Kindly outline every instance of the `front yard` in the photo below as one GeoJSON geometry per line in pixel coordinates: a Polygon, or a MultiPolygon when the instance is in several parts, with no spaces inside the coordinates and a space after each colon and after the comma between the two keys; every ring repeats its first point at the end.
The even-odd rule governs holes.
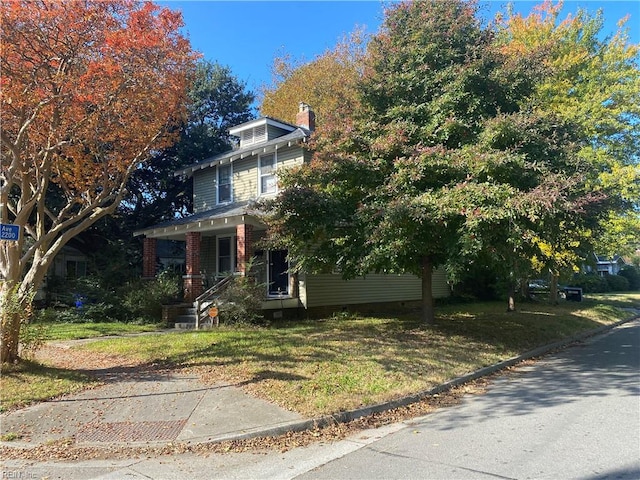
{"type": "MultiPolygon", "coordinates": [[[[425,327],[419,323],[418,315],[365,317],[355,316],[338,316],[322,320],[280,323],[267,327],[223,327],[212,331],[182,332],[105,339],[63,348],[48,345],[39,352],[33,362],[3,367],[1,398],[3,410],[96,385],[90,372],[100,369],[118,367],[130,375],[158,368],[185,369],[198,374],[206,383],[227,382],[241,385],[249,392],[307,416],[331,413],[385,401],[424,390],[463,374],[517,355],[533,348],[636,315],[630,308],[640,309],[640,293],[588,297],[583,303],[563,302],[557,307],[535,302],[520,304],[518,312],[506,313],[502,303],[485,303],[441,306],[437,310],[436,325],[425,327]]],[[[48,326],[50,336],[59,338],[63,335],[54,331],[61,326],[48,326]]]]}

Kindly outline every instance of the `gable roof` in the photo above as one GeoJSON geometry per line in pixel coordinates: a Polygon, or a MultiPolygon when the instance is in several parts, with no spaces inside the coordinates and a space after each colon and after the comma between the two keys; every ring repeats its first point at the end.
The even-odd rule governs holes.
{"type": "Polygon", "coordinates": [[[256,119],[250,120],[241,124],[235,126],[228,129],[229,134],[235,136],[239,133],[262,124],[267,124],[290,132],[299,127],[268,116],[264,116],[256,119]]]}
{"type": "Polygon", "coordinates": [[[305,128],[290,126],[295,129],[290,133],[284,135],[265,142],[231,150],[192,164],[174,172],[175,177],[184,175],[188,176],[192,175],[195,171],[213,166],[227,161],[231,162],[255,155],[265,153],[269,153],[275,151],[280,148],[293,145],[304,141],[308,138],[311,132],[305,128]]]}

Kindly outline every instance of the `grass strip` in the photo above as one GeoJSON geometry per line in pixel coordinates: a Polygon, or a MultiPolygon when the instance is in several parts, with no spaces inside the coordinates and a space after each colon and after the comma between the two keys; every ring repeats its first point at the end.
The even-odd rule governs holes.
{"type": "Polygon", "coordinates": [[[43,401],[62,395],[79,391],[96,384],[96,381],[87,375],[73,370],[44,365],[33,361],[26,360],[12,366],[3,363],[1,372],[0,407],[0,412],[13,408],[24,406],[34,402],[43,401]]]}
{"type": "Polygon", "coordinates": [[[39,334],[45,340],[70,340],[92,338],[106,336],[131,334],[156,331],[160,328],[156,325],[148,324],[140,324],[116,322],[101,322],[97,323],[39,323],[32,325],[39,330],[39,334]]]}

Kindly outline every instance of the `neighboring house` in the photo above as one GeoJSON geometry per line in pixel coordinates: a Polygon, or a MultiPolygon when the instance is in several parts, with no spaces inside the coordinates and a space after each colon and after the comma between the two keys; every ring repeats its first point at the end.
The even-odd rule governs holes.
{"type": "Polygon", "coordinates": [[[610,257],[599,255],[594,254],[595,260],[595,268],[591,266],[587,266],[586,268],[589,273],[595,271],[600,276],[613,275],[617,275],[620,271],[626,264],[624,260],[621,256],[617,255],[610,257]]]}
{"type": "MultiPolygon", "coordinates": [[[[315,115],[308,105],[301,103],[295,125],[267,117],[252,120],[230,129],[229,134],[239,137],[239,144],[237,148],[191,165],[174,174],[193,178],[194,215],[152,226],[136,232],[135,235],[144,235],[143,276],[152,277],[156,274],[157,252],[157,240],[162,239],[185,241],[186,255],[184,282],[185,301],[192,302],[203,290],[231,272],[245,273],[245,265],[252,258],[256,259],[258,281],[265,284],[266,301],[262,305],[267,310],[280,311],[290,309],[342,308],[349,305],[415,301],[421,300],[421,280],[413,275],[396,275],[372,274],[362,278],[346,281],[337,274],[290,274],[286,250],[257,250],[254,246],[266,233],[266,226],[252,206],[256,200],[276,195],[278,191],[277,174],[282,170],[310,160],[311,154],[306,145],[315,125],[315,115]]],[[[433,292],[436,297],[449,296],[449,289],[444,271],[434,273],[433,292]]]]}
{"type": "Polygon", "coordinates": [[[66,245],[61,250],[54,258],[53,263],[49,268],[47,275],[41,288],[36,292],[35,301],[42,301],[46,300],[48,295],[47,288],[51,277],[62,279],[79,278],[87,275],[87,267],[88,263],[86,255],[73,247],[66,245]]]}

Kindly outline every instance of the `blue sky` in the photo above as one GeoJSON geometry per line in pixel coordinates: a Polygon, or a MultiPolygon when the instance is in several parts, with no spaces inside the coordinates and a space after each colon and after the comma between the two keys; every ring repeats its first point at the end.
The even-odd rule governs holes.
{"type": "MultiPolygon", "coordinates": [[[[354,31],[356,26],[365,26],[368,33],[375,33],[381,22],[384,2],[377,0],[343,1],[257,1],[165,0],[157,3],[182,11],[185,24],[185,32],[190,39],[194,49],[202,53],[207,60],[215,61],[230,68],[232,73],[250,89],[257,93],[261,85],[270,83],[271,77],[270,71],[274,57],[287,53],[297,59],[311,60],[336,44],[344,35],[354,31]]],[[[626,0],[572,1],[566,0],[564,12],[574,12],[580,7],[592,12],[603,9],[606,33],[615,31],[617,21],[628,14],[632,43],[640,43],[640,0],[626,0]]],[[[480,1],[491,17],[496,11],[503,10],[508,1],[480,1]]],[[[517,12],[527,15],[531,8],[542,2],[532,1],[517,1],[512,2],[517,12]]]]}

